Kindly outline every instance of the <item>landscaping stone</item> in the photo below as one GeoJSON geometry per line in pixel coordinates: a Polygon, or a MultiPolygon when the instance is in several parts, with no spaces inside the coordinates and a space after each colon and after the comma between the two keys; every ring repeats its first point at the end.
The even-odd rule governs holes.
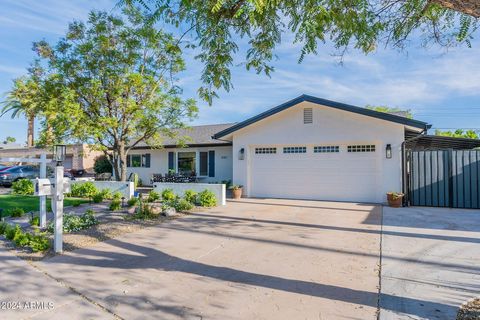
{"type": "Polygon", "coordinates": [[[175,209],[176,208],[168,207],[170,208],[166,208],[163,210],[163,214],[167,217],[170,217],[179,215],[175,209]]]}
{"type": "Polygon", "coordinates": [[[480,319],[480,298],[475,298],[461,305],[457,315],[457,320],[476,320],[480,319]]]}

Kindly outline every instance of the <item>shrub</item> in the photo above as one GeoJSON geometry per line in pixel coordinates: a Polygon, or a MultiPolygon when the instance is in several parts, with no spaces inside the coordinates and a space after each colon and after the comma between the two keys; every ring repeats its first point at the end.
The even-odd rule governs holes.
{"type": "Polygon", "coordinates": [[[92,198],[92,201],[95,203],[99,203],[103,201],[104,199],[104,198],[103,194],[99,192],[100,193],[96,193],[92,198]]]}
{"type": "Polygon", "coordinates": [[[20,229],[15,235],[13,239],[13,241],[17,247],[18,246],[22,247],[28,245],[31,239],[31,234],[27,233],[23,233],[20,229]]]}
{"type": "Polygon", "coordinates": [[[90,182],[80,183],[75,183],[71,185],[71,191],[69,195],[75,197],[91,198],[96,194],[98,193],[98,189],[95,187],[94,183],[89,181],[90,182]]]}
{"type": "Polygon", "coordinates": [[[121,201],[117,199],[113,199],[110,204],[109,209],[112,211],[120,210],[121,208],[121,201]]]}
{"type": "Polygon", "coordinates": [[[0,235],[3,235],[4,234],[6,229],[8,226],[9,225],[5,222],[0,222],[0,235]]]}
{"type": "Polygon", "coordinates": [[[137,204],[139,200],[138,198],[134,197],[133,197],[127,201],[128,208],[129,207],[131,207],[137,204]]]}
{"type": "Polygon", "coordinates": [[[22,195],[33,195],[34,193],[34,186],[32,181],[28,179],[21,179],[12,183],[12,186],[13,194],[22,195]]]}
{"type": "MultiPolygon", "coordinates": [[[[63,217],[63,232],[74,232],[86,229],[98,223],[98,220],[96,219],[92,210],[87,210],[84,214],[80,216],[72,214],[65,214],[63,217]]],[[[50,232],[53,232],[55,227],[53,221],[48,224],[47,230],[50,232]]]]}
{"type": "Polygon", "coordinates": [[[50,242],[48,238],[44,235],[43,234],[40,234],[36,235],[32,235],[29,242],[28,247],[29,247],[35,252],[48,250],[50,247],[50,242]]]}
{"type": "Polygon", "coordinates": [[[198,202],[200,206],[205,207],[213,207],[217,205],[217,200],[215,194],[211,191],[207,189],[199,193],[198,198],[198,202]]]}
{"type": "Polygon", "coordinates": [[[44,251],[50,248],[50,241],[45,235],[41,234],[34,234],[26,232],[23,232],[19,225],[17,225],[14,227],[4,222],[0,224],[0,234],[4,233],[6,238],[13,241],[16,246],[23,247],[29,247],[35,252],[40,251],[44,251]]]}
{"type": "Polygon", "coordinates": [[[40,220],[38,216],[34,216],[30,221],[30,225],[35,226],[39,226],[40,224],[40,220]]]}
{"type": "Polygon", "coordinates": [[[15,225],[15,227],[8,225],[5,230],[5,237],[9,240],[13,240],[14,238],[17,234],[18,233],[22,232],[19,225],[15,225]]]}
{"type": "Polygon", "coordinates": [[[112,200],[120,200],[122,197],[122,193],[121,193],[117,191],[118,192],[115,192],[112,196],[112,200]]]}
{"type": "Polygon", "coordinates": [[[99,192],[101,195],[102,193],[103,199],[112,199],[113,197],[112,191],[109,189],[104,189],[99,192]]]}
{"type": "Polygon", "coordinates": [[[11,209],[6,212],[12,217],[22,217],[25,213],[23,208],[16,207],[11,209]]]}
{"type": "Polygon", "coordinates": [[[197,202],[198,193],[192,190],[186,190],[184,194],[184,198],[185,200],[193,205],[195,205],[197,202]]]}
{"type": "Polygon", "coordinates": [[[193,209],[194,205],[188,201],[184,199],[178,199],[174,202],[173,206],[176,210],[176,211],[180,212],[187,211],[193,209]]]}
{"type": "Polygon", "coordinates": [[[95,173],[99,174],[104,173],[111,173],[112,171],[112,166],[106,156],[100,156],[95,159],[94,168],[95,173]]]}
{"type": "Polygon", "coordinates": [[[162,200],[165,201],[171,201],[175,200],[176,196],[173,191],[173,190],[169,188],[162,190],[162,200]]]}
{"type": "Polygon", "coordinates": [[[157,192],[153,190],[151,190],[148,195],[147,202],[154,202],[158,200],[160,200],[160,194],[157,192]]]}

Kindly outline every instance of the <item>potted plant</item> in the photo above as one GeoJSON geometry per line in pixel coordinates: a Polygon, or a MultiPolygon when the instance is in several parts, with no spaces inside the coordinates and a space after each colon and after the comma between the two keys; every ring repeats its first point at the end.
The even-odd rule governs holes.
{"type": "Polygon", "coordinates": [[[233,185],[228,188],[232,190],[233,199],[240,199],[242,195],[242,190],[243,186],[241,185],[233,185]]]}
{"type": "Polygon", "coordinates": [[[388,192],[387,195],[387,200],[390,207],[394,207],[397,208],[402,206],[404,194],[403,193],[393,192],[388,192]]]}

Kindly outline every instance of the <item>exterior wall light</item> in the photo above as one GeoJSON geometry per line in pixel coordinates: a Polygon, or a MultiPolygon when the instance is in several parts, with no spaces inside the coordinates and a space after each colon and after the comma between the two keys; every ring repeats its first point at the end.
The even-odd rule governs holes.
{"type": "Polygon", "coordinates": [[[238,155],[238,159],[240,160],[244,160],[245,154],[245,149],[243,148],[242,147],[239,151],[238,155]]]}
{"type": "Polygon", "coordinates": [[[66,145],[55,145],[54,148],[54,159],[57,163],[57,166],[61,166],[66,156],[66,145]]]}
{"type": "Polygon", "coordinates": [[[391,144],[387,144],[386,147],[386,157],[387,159],[391,159],[392,157],[392,149],[391,144]]]}

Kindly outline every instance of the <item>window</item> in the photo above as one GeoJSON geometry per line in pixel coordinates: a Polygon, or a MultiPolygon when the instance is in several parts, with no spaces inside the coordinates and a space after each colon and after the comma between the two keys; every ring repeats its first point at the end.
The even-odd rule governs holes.
{"type": "Polygon", "coordinates": [[[145,167],[149,168],[150,166],[150,154],[133,154],[131,155],[127,155],[127,167],[145,167]]]}
{"type": "Polygon", "coordinates": [[[339,151],[339,146],[314,146],[314,153],[338,153],[339,151]]]}
{"type": "Polygon", "coordinates": [[[178,152],[178,158],[177,163],[178,173],[186,175],[195,175],[196,169],[196,152],[178,152]]]}
{"type": "Polygon", "coordinates": [[[207,176],[208,174],[208,152],[200,152],[200,167],[199,172],[200,176],[207,176]]]}
{"type": "Polygon", "coordinates": [[[347,147],[347,151],[350,152],[375,152],[375,145],[351,145],[347,147]]]}
{"type": "Polygon", "coordinates": [[[283,153],[306,153],[306,147],[284,147],[283,149],[283,153]]]}
{"type": "Polygon", "coordinates": [[[258,154],[276,154],[276,148],[255,148],[255,153],[258,154]]]}
{"type": "Polygon", "coordinates": [[[313,123],[313,112],[312,108],[304,108],[304,124],[309,124],[313,123]]]}

